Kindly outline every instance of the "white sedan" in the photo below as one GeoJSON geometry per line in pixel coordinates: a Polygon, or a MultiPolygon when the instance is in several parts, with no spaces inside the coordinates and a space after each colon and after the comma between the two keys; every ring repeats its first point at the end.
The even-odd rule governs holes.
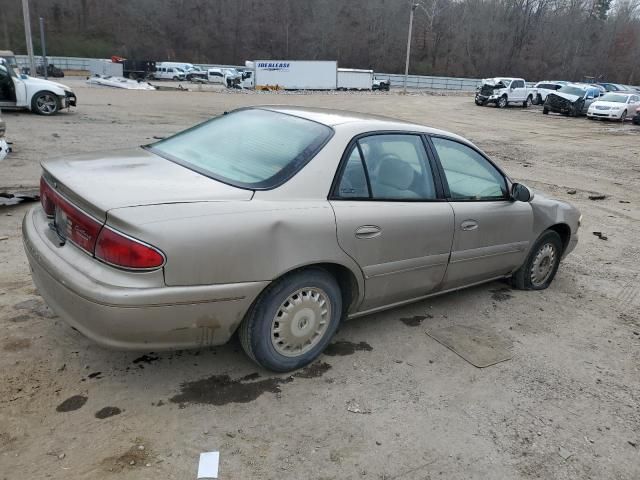
{"type": "Polygon", "coordinates": [[[598,118],[618,120],[624,122],[629,115],[633,115],[640,106],[640,94],[632,92],[610,92],[602,96],[600,100],[593,102],[588,109],[587,116],[590,119],[598,118]]]}

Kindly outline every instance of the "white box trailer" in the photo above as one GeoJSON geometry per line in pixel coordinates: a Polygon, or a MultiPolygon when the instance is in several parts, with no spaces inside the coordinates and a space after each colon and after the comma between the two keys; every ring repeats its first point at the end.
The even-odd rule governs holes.
{"type": "Polygon", "coordinates": [[[337,72],[337,87],[341,90],[372,90],[374,77],[374,70],[355,69],[339,68],[337,72]]]}
{"type": "Polygon", "coordinates": [[[303,90],[335,90],[337,86],[337,61],[297,61],[275,60],[258,60],[251,62],[247,62],[247,66],[253,65],[254,73],[254,85],[256,89],[268,89],[303,90]]]}
{"type": "Polygon", "coordinates": [[[108,59],[91,59],[89,62],[89,69],[91,76],[99,75],[104,76],[112,76],[123,77],[123,65],[120,63],[115,63],[108,59]]]}

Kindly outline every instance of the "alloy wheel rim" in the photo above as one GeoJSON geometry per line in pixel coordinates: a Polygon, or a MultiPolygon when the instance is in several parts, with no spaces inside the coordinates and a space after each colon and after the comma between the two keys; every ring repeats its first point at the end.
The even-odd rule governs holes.
{"type": "Polygon", "coordinates": [[[53,113],[56,108],[56,100],[52,96],[47,94],[48,95],[43,95],[39,97],[36,101],[39,110],[44,113],[53,113]]]}
{"type": "Polygon", "coordinates": [[[298,289],[287,297],[278,308],[272,322],[271,329],[271,342],[277,353],[287,357],[295,357],[305,354],[316,346],[324,336],[328,328],[332,313],[331,304],[328,296],[321,288],[311,287],[298,289]]]}
{"type": "Polygon", "coordinates": [[[556,255],[556,249],[554,245],[550,243],[545,243],[538,251],[532,263],[530,274],[531,283],[535,286],[541,286],[548,280],[552,273],[555,265],[556,255]]]}

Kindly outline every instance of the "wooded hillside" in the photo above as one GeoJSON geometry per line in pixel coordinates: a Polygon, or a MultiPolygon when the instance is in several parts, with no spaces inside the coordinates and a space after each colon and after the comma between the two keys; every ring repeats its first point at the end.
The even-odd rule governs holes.
{"type": "MultiPolygon", "coordinates": [[[[48,33],[48,50],[51,55],[102,57],[117,55],[135,59],[176,60],[197,63],[241,64],[248,59],[337,59],[341,67],[372,68],[379,72],[400,73],[403,69],[411,1],[404,0],[30,0],[35,50],[39,53],[38,16],[46,18],[48,33]]],[[[415,19],[411,71],[416,74],[480,77],[499,75],[523,76],[528,79],[581,79],[587,75],[612,81],[640,84],[640,0],[420,0],[415,19]]],[[[26,53],[20,0],[0,0],[0,49],[9,48],[19,53],[26,53]]]]}

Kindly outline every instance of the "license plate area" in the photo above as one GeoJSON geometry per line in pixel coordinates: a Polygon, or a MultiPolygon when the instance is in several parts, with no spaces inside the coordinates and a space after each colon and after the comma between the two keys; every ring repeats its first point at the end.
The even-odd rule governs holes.
{"type": "Polygon", "coordinates": [[[69,221],[68,216],[59,206],[55,206],[53,228],[56,233],[62,242],[66,242],[69,225],[69,221]]]}

